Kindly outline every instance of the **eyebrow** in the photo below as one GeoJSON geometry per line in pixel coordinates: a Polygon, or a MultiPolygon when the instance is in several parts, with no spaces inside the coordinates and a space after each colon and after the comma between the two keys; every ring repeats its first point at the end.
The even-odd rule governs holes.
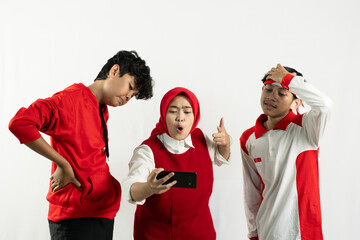
{"type": "Polygon", "coordinates": [[[278,92],[279,91],[284,92],[290,92],[290,91],[284,88],[279,88],[278,92]]]}
{"type": "Polygon", "coordinates": [[[272,88],[272,89],[277,88],[279,92],[280,91],[290,91],[282,87],[277,87],[270,85],[272,84],[268,84],[264,86],[268,86],[272,88]]]}
{"type": "Polygon", "coordinates": [[[139,91],[138,87],[134,81],[133,83],[129,83],[133,89],[134,90],[138,90],[139,91]]]}
{"type": "MultiPolygon", "coordinates": [[[[183,109],[190,109],[193,107],[189,106],[182,106],[184,107],[180,107],[183,109]]],[[[175,108],[180,109],[179,107],[172,105],[173,106],[169,106],[169,108],[175,108]]]]}

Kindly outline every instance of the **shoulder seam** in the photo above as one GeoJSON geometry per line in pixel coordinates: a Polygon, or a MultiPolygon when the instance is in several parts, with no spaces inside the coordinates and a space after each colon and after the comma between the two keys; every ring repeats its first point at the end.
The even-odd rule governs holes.
{"type": "Polygon", "coordinates": [[[243,132],[243,133],[240,138],[240,145],[242,150],[248,155],[249,155],[248,151],[246,147],[246,143],[251,135],[255,132],[255,126],[254,126],[250,128],[243,132]]]}

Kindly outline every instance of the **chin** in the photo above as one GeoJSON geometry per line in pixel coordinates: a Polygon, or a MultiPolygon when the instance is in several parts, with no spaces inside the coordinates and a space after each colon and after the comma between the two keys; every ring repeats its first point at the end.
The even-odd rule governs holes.
{"type": "Polygon", "coordinates": [[[177,140],[180,141],[185,139],[187,135],[183,134],[179,134],[175,133],[177,134],[171,135],[172,138],[177,140]]]}

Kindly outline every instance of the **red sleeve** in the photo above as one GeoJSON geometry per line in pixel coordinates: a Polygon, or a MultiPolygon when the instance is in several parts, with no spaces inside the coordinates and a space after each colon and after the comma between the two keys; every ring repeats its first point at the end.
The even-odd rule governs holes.
{"type": "Polygon", "coordinates": [[[295,75],[291,75],[289,72],[282,80],[281,84],[283,88],[287,89],[288,91],[289,89],[289,85],[294,76],[295,75]]]}
{"type": "Polygon", "coordinates": [[[38,132],[40,131],[44,132],[48,130],[53,128],[53,127],[57,121],[57,106],[51,98],[46,99],[40,99],[31,104],[28,108],[21,108],[16,114],[10,121],[8,126],[10,131],[19,139],[20,143],[25,143],[33,141],[40,138],[41,134],[38,132]]]}
{"type": "Polygon", "coordinates": [[[253,237],[251,238],[249,239],[251,240],[259,240],[258,237],[253,237]]]}
{"type": "Polygon", "coordinates": [[[246,147],[246,143],[251,134],[253,134],[255,130],[255,127],[251,127],[253,128],[248,129],[241,135],[240,140],[240,145],[242,150],[248,155],[249,155],[248,151],[246,147]]]}

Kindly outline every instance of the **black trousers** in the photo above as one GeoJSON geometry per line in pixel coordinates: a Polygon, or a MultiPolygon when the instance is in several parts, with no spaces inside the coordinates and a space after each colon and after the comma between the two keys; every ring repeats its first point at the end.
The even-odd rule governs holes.
{"type": "Polygon", "coordinates": [[[51,240],[113,240],[113,235],[114,219],[96,218],[77,218],[73,219],[63,220],[58,222],[54,222],[49,220],[49,224],[51,240]]]}

